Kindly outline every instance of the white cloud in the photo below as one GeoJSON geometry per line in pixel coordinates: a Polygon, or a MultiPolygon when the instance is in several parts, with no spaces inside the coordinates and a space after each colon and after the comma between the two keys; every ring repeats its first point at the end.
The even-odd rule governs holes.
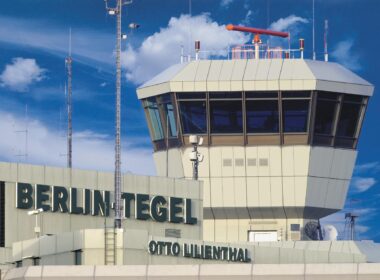
{"type": "MultiPolygon", "coordinates": [[[[42,49],[51,53],[64,57],[67,55],[68,50],[69,30],[60,26],[55,26],[48,22],[40,20],[34,20],[19,18],[0,16],[0,42],[5,42],[10,44],[26,46],[34,48],[42,49]],[[8,28],[10,26],[13,28],[8,28]]],[[[72,50],[75,62],[79,62],[89,66],[94,67],[94,61],[106,64],[113,64],[114,37],[112,33],[107,33],[92,29],[76,28],[72,32],[72,50]]]]}
{"type": "Polygon", "coordinates": [[[348,68],[354,71],[360,70],[361,69],[360,62],[360,56],[354,53],[353,51],[354,41],[351,39],[347,39],[347,40],[339,42],[334,48],[332,52],[331,51],[331,56],[337,60],[339,62],[348,68]]]}
{"type": "MultiPolygon", "coordinates": [[[[290,15],[286,17],[278,19],[277,21],[272,22],[268,28],[270,30],[285,32],[289,32],[290,34],[290,40],[293,42],[299,39],[297,37],[301,31],[302,24],[305,24],[309,22],[306,18],[304,18],[294,15],[290,15]]],[[[271,36],[269,40],[270,40],[270,45],[273,47],[281,46],[285,48],[288,48],[288,39],[285,39],[271,36]]]]}
{"type": "Polygon", "coordinates": [[[13,58],[12,64],[8,64],[0,76],[0,82],[1,86],[6,86],[13,90],[21,92],[27,91],[28,88],[32,83],[41,81],[44,77],[45,69],[40,68],[35,59],[25,58],[19,58],[13,58]]]}
{"type": "MultiPolygon", "coordinates": [[[[189,43],[190,26],[192,40],[201,40],[201,50],[208,51],[207,55],[220,55],[225,54],[229,45],[242,44],[248,40],[248,36],[240,32],[235,32],[227,31],[224,25],[220,25],[214,21],[206,14],[191,17],[188,15],[182,15],[178,18],[171,18],[167,27],[146,38],[136,50],[130,46],[122,55],[123,60],[123,64],[127,72],[127,78],[137,84],[141,83],[148,80],[161,71],[174,64],[179,63],[180,59],[180,49],[181,45],[188,47],[189,43]]],[[[194,44],[191,41],[191,53],[194,44]]]]}
{"type": "Polygon", "coordinates": [[[221,0],[220,5],[220,6],[224,8],[228,8],[230,5],[231,3],[232,5],[233,0],[221,0]]]}
{"type": "Polygon", "coordinates": [[[351,183],[355,190],[355,191],[360,193],[366,191],[372,187],[377,183],[376,179],[371,177],[353,177],[351,183]]]}
{"type": "Polygon", "coordinates": [[[378,162],[371,162],[367,163],[356,165],[354,171],[358,174],[368,172],[376,172],[380,171],[380,163],[378,162]]]}
{"type": "Polygon", "coordinates": [[[269,26],[269,29],[277,31],[290,31],[294,36],[296,31],[298,33],[299,24],[303,23],[307,23],[310,22],[306,19],[295,15],[291,15],[285,18],[281,18],[274,22],[269,26]]]}
{"type": "MultiPolygon", "coordinates": [[[[113,137],[87,130],[78,132],[73,135],[73,164],[74,168],[91,169],[102,171],[113,171],[114,167],[114,144],[113,137]]],[[[66,138],[62,137],[59,132],[50,129],[37,120],[30,120],[28,126],[28,163],[58,166],[65,166],[66,162],[66,157],[61,155],[66,152],[66,138]]],[[[24,134],[14,132],[17,130],[25,130],[25,121],[7,112],[0,112],[2,118],[0,118],[0,129],[2,132],[2,137],[0,137],[0,159],[12,162],[17,161],[16,154],[25,154],[25,138],[24,134]]],[[[151,175],[155,174],[151,148],[138,148],[128,143],[124,143],[122,151],[122,168],[123,172],[129,171],[134,173],[151,175]]],[[[25,158],[19,157],[20,162],[25,162],[25,158]]],[[[137,139],[136,143],[141,141],[141,139],[137,139]]]]}
{"type": "Polygon", "coordinates": [[[252,10],[248,10],[245,17],[242,21],[241,23],[244,25],[250,25],[252,18],[253,14],[252,10]]]}

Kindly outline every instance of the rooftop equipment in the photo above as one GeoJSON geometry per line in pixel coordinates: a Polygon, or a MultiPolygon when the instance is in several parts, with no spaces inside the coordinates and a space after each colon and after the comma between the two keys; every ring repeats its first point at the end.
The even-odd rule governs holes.
{"type": "Polygon", "coordinates": [[[261,38],[260,40],[260,35],[266,35],[286,38],[290,37],[288,32],[282,32],[270,30],[256,28],[250,27],[238,26],[230,24],[229,23],[226,27],[227,30],[232,31],[237,31],[250,33],[254,34],[253,42],[255,49],[255,53],[254,57],[255,59],[259,59],[260,46],[262,43],[261,38]]]}

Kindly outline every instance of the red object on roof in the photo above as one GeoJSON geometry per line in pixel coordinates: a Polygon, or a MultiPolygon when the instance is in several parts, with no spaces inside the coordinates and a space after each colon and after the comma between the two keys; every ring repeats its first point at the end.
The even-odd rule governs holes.
{"type": "Polygon", "coordinates": [[[240,26],[237,26],[230,24],[229,23],[226,27],[227,30],[232,31],[238,31],[251,33],[256,35],[257,34],[268,35],[286,38],[290,35],[289,34],[288,32],[283,32],[268,30],[256,28],[240,26]]]}

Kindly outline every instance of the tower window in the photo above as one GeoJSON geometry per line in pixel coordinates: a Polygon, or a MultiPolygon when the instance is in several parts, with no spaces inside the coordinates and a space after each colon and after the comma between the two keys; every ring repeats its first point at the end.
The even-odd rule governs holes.
{"type": "Polygon", "coordinates": [[[211,129],[211,133],[224,133],[228,134],[233,133],[243,133],[242,108],[242,102],[233,100],[222,100],[220,101],[210,101],[210,115],[211,129]]]}
{"type": "Polygon", "coordinates": [[[164,135],[162,125],[160,118],[160,114],[157,102],[155,97],[152,97],[145,100],[144,105],[147,114],[151,129],[151,136],[153,141],[164,139],[164,135]]]}
{"type": "Polygon", "coordinates": [[[207,133],[206,102],[205,100],[200,101],[179,101],[179,107],[180,113],[183,132],[185,134],[203,134],[207,133]]]}
{"type": "Polygon", "coordinates": [[[300,132],[307,132],[308,124],[309,104],[309,100],[302,100],[297,99],[293,100],[289,99],[288,101],[287,99],[282,101],[283,119],[283,130],[285,133],[300,132]]]}
{"type": "Polygon", "coordinates": [[[246,100],[246,115],[247,133],[279,133],[279,124],[278,101],[276,100],[246,100]]]}

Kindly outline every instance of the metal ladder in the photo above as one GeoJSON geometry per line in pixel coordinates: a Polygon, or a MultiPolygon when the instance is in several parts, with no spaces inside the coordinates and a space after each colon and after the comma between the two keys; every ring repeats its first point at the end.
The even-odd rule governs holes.
{"type": "Polygon", "coordinates": [[[105,226],[104,230],[105,246],[105,254],[104,258],[105,262],[105,265],[115,265],[116,263],[116,233],[114,228],[106,228],[105,226]]]}

